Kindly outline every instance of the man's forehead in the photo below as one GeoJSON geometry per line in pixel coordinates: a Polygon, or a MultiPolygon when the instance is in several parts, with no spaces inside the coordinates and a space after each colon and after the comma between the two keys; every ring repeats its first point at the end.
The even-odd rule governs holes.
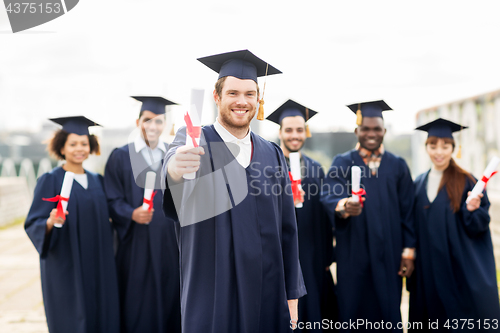
{"type": "Polygon", "coordinates": [[[305,119],[301,116],[289,116],[291,117],[287,117],[283,118],[282,123],[282,127],[304,127],[305,125],[305,119]]]}
{"type": "Polygon", "coordinates": [[[382,127],[384,126],[384,122],[383,118],[379,117],[363,117],[362,124],[361,126],[366,127],[375,127],[379,126],[382,127]]]}
{"type": "Polygon", "coordinates": [[[240,79],[232,76],[228,76],[224,82],[224,89],[227,90],[244,90],[248,91],[251,90],[256,91],[257,89],[257,83],[252,80],[248,79],[240,79]]]}

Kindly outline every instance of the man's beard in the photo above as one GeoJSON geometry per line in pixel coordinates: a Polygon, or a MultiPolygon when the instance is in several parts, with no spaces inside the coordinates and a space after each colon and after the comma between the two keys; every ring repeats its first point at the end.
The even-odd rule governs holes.
{"type": "Polygon", "coordinates": [[[285,147],[288,151],[293,153],[294,152],[299,152],[302,148],[303,147],[305,142],[303,140],[300,145],[297,149],[293,149],[288,145],[286,141],[285,140],[284,145],[285,147]]]}

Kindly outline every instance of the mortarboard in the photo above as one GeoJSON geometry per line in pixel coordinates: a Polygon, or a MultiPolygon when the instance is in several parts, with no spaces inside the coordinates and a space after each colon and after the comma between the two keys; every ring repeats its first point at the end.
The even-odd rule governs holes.
{"type": "Polygon", "coordinates": [[[50,120],[58,124],[62,125],[62,130],[63,130],[69,133],[73,133],[79,135],[89,135],[88,126],[102,126],[83,116],[72,116],[70,117],[50,118],[50,120]]]}
{"type": "MultiPolygon", "coordinates": [[[[306,107],[290,99],[289,99],[275,110],[274,112],[269,115],[266,119],[271,121],[280,125],[283,119],[286,117],[300,116],[303,117],[306,122],[311,118],[317,114],[317,112],[306,107]]],[[[306,125],[306,133],[307,137],[311,137],[311,136],[307,123],[306,125]]]]}
{"type": "Polygon", "coordinates": [[[177,103],[168,100],[162,97],[154,96],[130,96],[133,98],[137,100],[142,102],[141,110],[139,111],[150,111],[158,115],[165,114],[165,106],[170,105],[177,105],[177,103]]]}
{"type": "Polygon", "coordinates": [[[377,100],[379,101],[374,101],[358,103],[348,105],[348,108],[355,113],[357,117],[356,123],[359,127],[362,122],[362,117],[378,117],[383,118],[382,111],[388,111],[392,110],[387,104],[384,100],[377,100]]]}
{"type": "MultiPolygon", "coordinates": [[[[463,126],[442,118],[439,118],[426,124],[420,126],[415,129],[418,130],[424,131],[428,133],[428,137],[434,136],[440,138],[453,138],[452,133],[460,131],[469,127],[463,126]]],[[[457,158],[461,158],[461,143],[459,146],[457,153],[457,158]]]]}
{"type": "MultiPolygon", "coordinates": [[[[218,79],[228,76],[232,76],[242,80],[251,79],[257,83],[257,77],[283,73],[247,50],[240,50],[200,58],[196,59],[219,74],[218,79]]],[[[264,85],[262,97],[259,101],[259,111],[257,117],[258,120],[264,120],[264,115],[263,106],[264,102],[263,98],[265,89],[265,82],[264,85]]]]}
{"type": "Polygon", "coordinates": [[[428,137],[435,136],[441,138],[453,138],[452,133],[468,128],[467,126],[463,126],[442,118],[439,118],[426,124],[420,126],[415,129],[423,131],[428,132],[428,137]]]}

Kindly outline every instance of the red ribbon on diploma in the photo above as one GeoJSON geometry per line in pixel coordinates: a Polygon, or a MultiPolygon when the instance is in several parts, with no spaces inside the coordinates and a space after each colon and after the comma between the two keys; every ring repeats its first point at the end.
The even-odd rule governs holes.
{"type": "Polygon", "coordinates": [[[153,200],[157,192],[158,191],[154,191],[151,196],[151,200],[150,198],[149,200],[145,198],[143,199],[143,203],[144,203],[148,204],[149,208],[148,206],[148,211],[151,211],[153,207],[153,200]]]}
{"type": "Polygon", "coordinates": [[[483,175],[482,179],[480,180],[483,181],[485,184],[485,189],[488,182],[494,175],[498,173],[498,171],[496,171],[492,173],[488,179],[487,177],[483,175]]]}
{"type": "Polygon", "coordinates": [[[184,120],[187,126],[186,133],[192,138],[193,144],[194,147],[198,147],[198,145],[195,138],[199,138],[201,134],[201,127],[199,126],[194,126],[189,115],[190,114],[186,112],[184,116],[184,120]]]}
{"type": "Polygon", "coordinates": [[[57,205],[57,213],[56,217],[59,217],[65,220],[65,216],[64,211],[62,205],[62,201],[64,201],[68,202],[69,198],[70,197],[66,198],[59,195],[56,196],[51,198],[42,198],[42,200],[52,202],[58,202],[57,205]]]}
{"type": "Polygon", "coordinates": [[[289,172],[289,176],[291,181],[292,189],[292,190],[294,201],[301,198],[300,189],[299,190],[299,185],[301,185],[301,179],[295,180],[293,179],[292,174],[293,173],[289,172]]]}
{"type": "Polygon", "coordinates": [[[366,189],[360,188],[360,190],[356,192],[353,191],[352,194],[353,196],[357,196],[359,198],[359,202],[360,202],[362,207],[364,207],[363,201],[362,200],[362,196],[367,194],[365,190],[366,189]]]}

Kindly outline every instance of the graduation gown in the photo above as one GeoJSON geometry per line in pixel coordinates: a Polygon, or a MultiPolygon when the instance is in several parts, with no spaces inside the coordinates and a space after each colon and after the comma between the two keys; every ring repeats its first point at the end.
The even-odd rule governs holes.
{"type": "Polygon", "coordinates": [[[57,202],[42,201],[42,198],[52,198],[60,193],[65,172],[62,167],[56,167],[51,172],[43,174],[39,179],[35,188],[33,202],[25,222],[25,230],[40,255],[41,280],[44,306],[47,319],[48,328],[51,333],[59,333],[76,332],[80,333],[111,332],[119,333],[119,301],[116,272],[114,263],[112,229],[110,224],[107,205],[102,183],[102,176],[86,171],[89,186],[85,189],[74,180],[67,208],[68,214],[62,228],[53,228],[46,236],[46,222],[52,209],[56,208],[57,202]]]}
{"type": "Polygon", "coordinates": [[[161,164],[157,163],[149,166],[140,152],[136,152],[133,143],[115,149],[111,154],[105,168],[104,184],[114,228],[117,232],[119,240],[116,256],[121,302],[122,332],[180,332],[180,300],[179,257],[175,233],[174,222],[169,218],[165,217],[162,211],[163,191],[158,190],[153,200],[155,210],[151,222],[147,225],[138,224],[131,219],[132,211],[143,204],[145,177],[148,170],[157,172],[155,188],[161,189],[161,164]],[[136,170],[142,170],[135,180],[132,167],[136,170]]]}
{"type": "Polygon", "coordinates": [[[331,219],[335,223],[337,271],[337,293],[339,305],[339,321],[344,322],[359,319],[372,322],[392,322],[393,331],[403,331],[396,329],[397,323],[401,321],[400,306],[402,287],[402,279],[398,275],[401,259],[401,254],[404,247],[415,247],[414,223],[412,217],[412,208],[414,195],[412,179],[407,165],[403,159],[387,151],[383,154],[377,175],[373,176],[356,149],[335,157],[325,181],[328,186],[324,186],[321,200],[327,209],[331,219]],[[336,216],[335,209],[339,200],[351,196],[351,166],[360,166],[362,172],[361,185],[367,192],[362,213],[358,216],[342,219],[336,216]]]}
{"type": "MultiPolygon", "coordinates": [[[[200,145],[205,147],[205,155],[201,155],[201,165],[196,180],[183,182],[167,189],[176,204],[180,222],[177,226],[181,266],[181,303],[183,333],[202,332],[234,332],[245,333],[290,332],[290,318],[287,300],[300,298],[305,292],[298,256],[297,229],[290,184],[285,160],[279,147],[252,133],[253,153],[251,163],[246,169],[239,165],[212,125],[203,127],[200,145]],[[205,215],[209,209],[214,209],[211,215],[205,215]],[[195,221],[199,216],[205,216],[204,220],[195,221]],[[288,187],[288,192],[280,191],[288,187]],[[182,194],[176,189],[180,186],[182,194]]],[[[185,127],[178,131],[164,162],[164,174],[168,162],[178,147],[185,144],[185,127]]],[[[175,214],[175,209],[169,205],[163,205],[167,216],[175,214]]]]}
{"type": "MultiPolygon", "coordinates": [[[[304,170],[302,174],[301,184],[305,194],[302,208],[296,208],[297,223],[298,227],[299,258],[305,285],[308,294],[301,298],[298,305],[300,322],[321,323],[323,319],[336,321],[337,315],[337,302],[334,283],[331,272],[325,269],[333,263],[333,236],[332,227],[327,213],[320,201],[320,191],[325,177],[323,169],[319,163],[302,153],[302,166],[304,170]]],[[[323,329],[298,329],[297,332],[323,332],[323,329]]]]}
{"type": "MultiPolygon", "coordinates": [[[[485,191],[479,208],[472,212],[468,211],[465,203],[468,191],[472,190],[474,184],[468,180],[463,191],[461,208],[457,213],[453,213],[445,186],[440,190],[432,203],[429,202],[426,188],[429,171],[418,176],[415,182],[415,221],[418,241],[417,246],[416,268],[408,285],[410,292],[410,301],[409,320],[426,323],[438,320],[440,331],[451,331],[442,326],[450,319],[449,325],[453,327],[452,319],[458,319],[459,332],[463,323],[459,319],[472,319],[474,324],[472,331],[480,331],[478,319],[482,328],[487,318],[492,326],[496,318],[497,328],[500,323],[500,309],[496,277],[495,263],[489,226],[490,218],[488,211],[490,204],[485,191]]],[[[464,331],[471,331],[465,324],[464,331]]]]}

